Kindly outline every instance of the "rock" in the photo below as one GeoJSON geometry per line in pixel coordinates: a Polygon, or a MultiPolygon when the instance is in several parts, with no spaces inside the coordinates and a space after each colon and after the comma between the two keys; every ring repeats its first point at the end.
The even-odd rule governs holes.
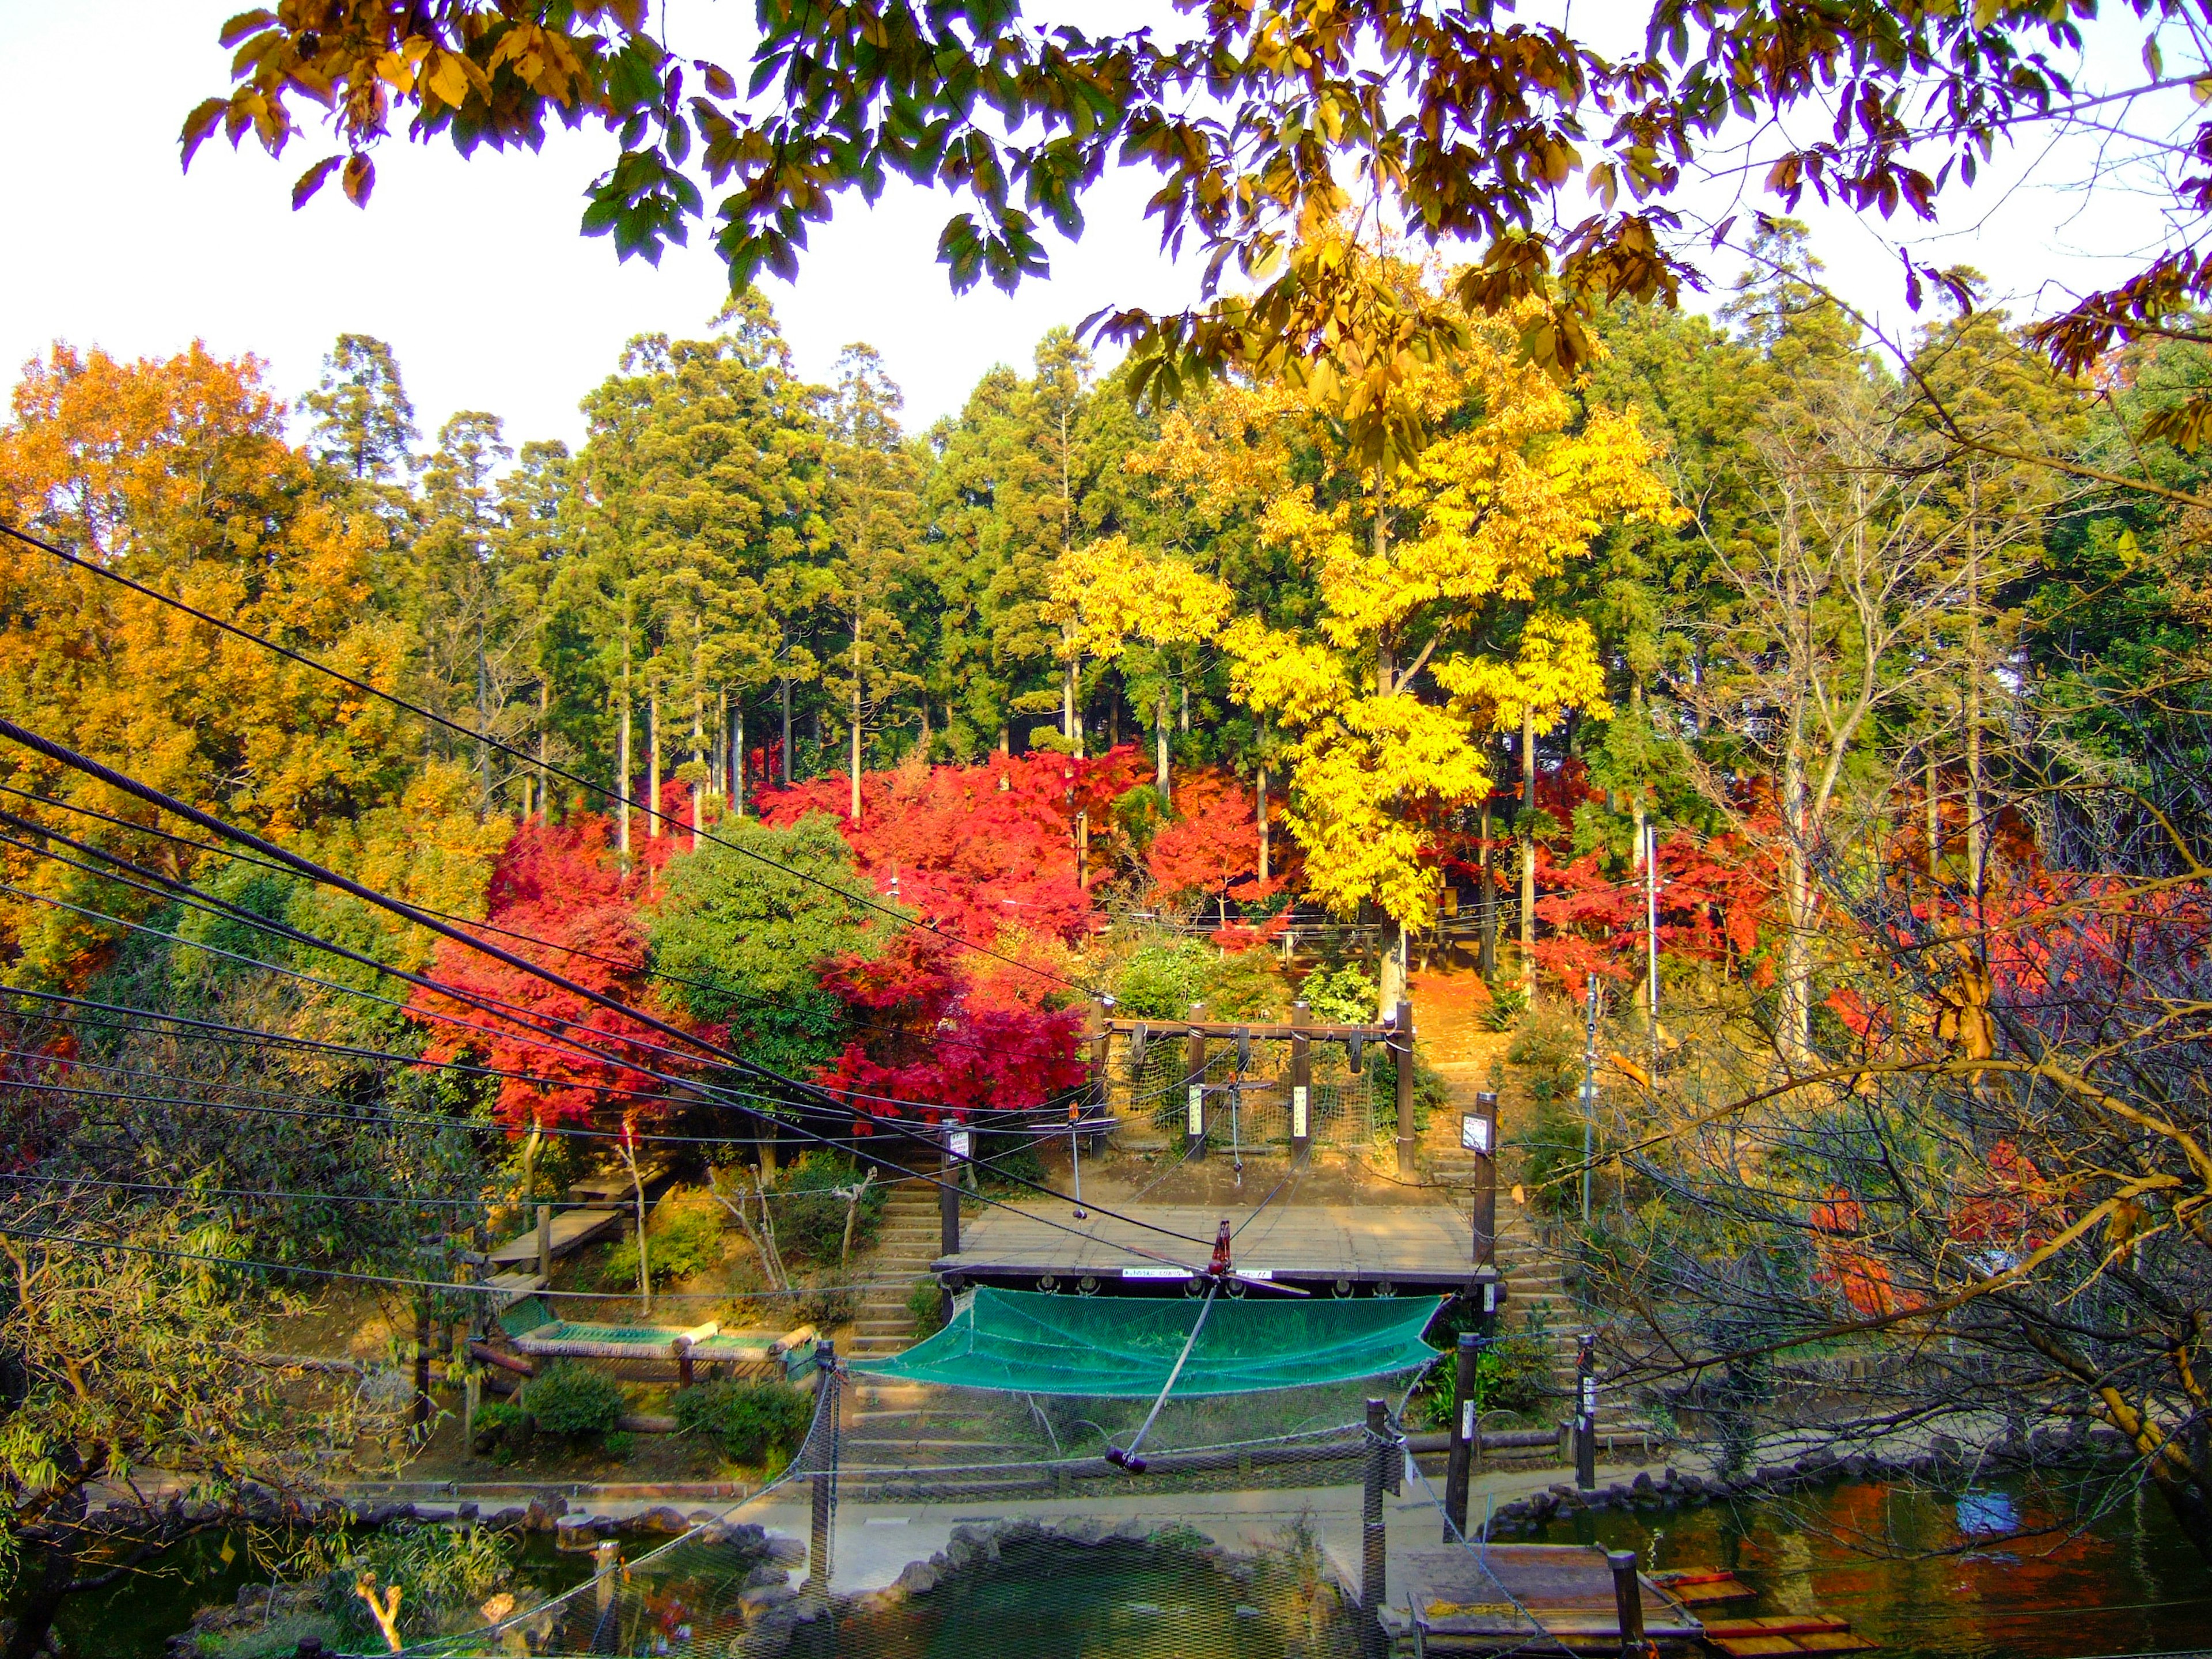
{"type": "Polygon", "coordinates": [[[588,1551],[594,1547],[598,1540],[598,1534],[593,1517],[586,1516],[562,1516],[555,1523],[556,1547],[563,1551],[588,1551]]]}
{"type": "Polygon", "coordinates": [[[413,1518],[425,1524],[442,1524],[454,1520],[457,1512],[453,1508],[442,1506],[419,1505],[413,1509],[413,1518]]]}
{"type": "Polygon", "coordinates": [[[489,1528],[501,1532],[527,1528],[531,1513],[526,1509],[517,1506],[507,1506],[496,1510],[483,1523],[489,1528]]]}
{"type": "Polygon", "coordinates": [[[805,1542],[787,1534],[763,1530],[763,1542],[761,1547],[769,1560],[786,1565],[797,1565],[805,1561],[808,1551],[805,1542]]]}
{"type": "Polygon", "coordinates": [[[481,1512],[479,1504],[474,1502],[466,1502],[459,1504],[454,1511],[455,1520],[465,1523],[477,1522],[481,1512]]]}
{"type": "Polygon", "coordinates": [[[1642,1471],[1636,1475],[1631,1484],[1631,1489],[1639,1494],[1651,1492],[1655,1488],[1655,1483],[1648,1471],[1642,1471]]]}
{"type": "Polygon", "coordinates": [[[678,1535],[690,1530],[690,1524],[683,1514],[672,1506],[659,1506],[647,1511],[637,1518],[637,1527],[642,1531],[664,1535],[678,1535]]]}
{"type": "Polygon", "coordinates": [[[751,1586],[740,1592],[738,1600],[738,1607],[749,1620],[757,1619],[765,1613],[797,1599],[798,1593],[787,1583],[780,1583],[751,1586]]]}
{"type": "Polygon", "coordinates": [[[1234,1616],[1241,1620],[1256,1620],[1264,1616],[1259,1607],[1247,1604],[1240,1604],[1234,1608],[1234,1616]]]}
{"type": "Polygon", "coordinates": [[[912,1596],[926,1594],[936,1588],[939,1579],[939,1571],[928,1562],[914,1562],[908,1565],[902,1571],[895,1582],[912,1596]]]}
{"type": "Polygon", "coordinates": [[[756,1588],[775,1585],[787,1585],[788,1581],[788,1570],[769,1563],[763,1563],[754,1567],[743,1582],[743,1588],[756,1588]]]}

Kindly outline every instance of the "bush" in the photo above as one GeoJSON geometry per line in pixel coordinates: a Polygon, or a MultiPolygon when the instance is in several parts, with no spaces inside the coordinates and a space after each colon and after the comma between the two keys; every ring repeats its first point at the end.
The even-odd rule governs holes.
{"type": "MultiPolygon", "coordinates": [[[[657,1289],[718,1267],[724,1256],[723,1212],[710,1204],[664,1202],[649,1213],[647,1225],[647,1255],[651,1281],[657,1289]]],[[[599,1272],[602,1287],[622,1291],[635,1289],[638,1276],[638,1248],[633,1214],[623,1234],[610,1249],[599,1272]]]]}
{"type": "Polygon", "coordinates": [[[858,1291],[840,1284],[834,1272],[805,1283],[794,1299],[792,1311],[799,1322],[812,1324],[825,1333],[857,1317],[860,1305],[858,1291]]]}
{"type": "Polygon", "coordinates": [[[1478,1018],[1486,1028],[1497,1033],[1510,1030],[1528,1010],[1528,1000],[1525,989],[1517,982],[1498,982],[1491,987],[1491,1000],[1479,1012],[1478,1018]]]}
{"type": "Polygon", "coordinates": [[[944,1328],[944,1298],[941,1288],[934,1279],[924,1279],[917,1282],[908,1294],[907,1307],[913,1322],[916,1340],[926,1340],[944,1328]]]}
{"type": "Polygon", "coordinates": [[[626,1401],[616,1381],[574,1361],[559,1361],[550,1364],[522,1389],[521,1403],[538,1429],[571,1439],[616,1431],[626,1401]]]}
{"type": "Polygon", "coordinates": [[[1318,969],[1306,977],[1300,988],[1300,998],[1307,1003],[1315,1022],[1323,1024],[1374,1024],[1377,1016],[1379,990],[1377,982],[1354,963],[1346,963],[1332,969],[1318,969]]]}
{"type": "Polygon", "coordinates": [[[439,1632],[448,1615],[481,1601],[510,1576],[517,1541],[513,1537],[472,1525],[456,1527],[430,1525],[383,1529],[367,1538],[349,1568],[331,1574],[325,1607],[349,1628],[350,1650],[368,1652],[371,1642],[380,1639],[354,1587],[356,1572],[372,1573],[378,1587],[401,1586],[402,1596],[398,1621],[402,1632],[413,1636],[439,1632]]]}
{"type": "Polygon", "coordinates": [[[1142,945],[1124,961],[1115,985],[1116,1012],[1124,1018],[1169,1019],[1187,1018],[1191,1004],[1201,1000],[1213,963],[1210,950],[1192,941],[1176,940],[1142,945]]]}
{"type": "Polygon", "coordinates": [[[487,1401],[477,1407],[471,1424],[473,1449],[487,1453],[503,1442],[518,1441],[526,1431],[526,1414],[520,1405],[508,1401],[487,1401]]]}
{"type": "Polygon", "coordinates": [[[678,1392],[673,1412],[682,1432],[713,1439],[727,1458],[738,1462],[760,1462],[775,1452],[788,1458],[808,1428],[812,1409],[808,1397],[785,1382],[712,1382],[678,1392]]]}
{"type": "Polygon", "coordinates": [[[1201,994],[1211,1017],[1224,1019],[1261,1019],[1279,1017],[1290,1000],[1275,956],[1262,948],[1222,955],[1210,965],[1201,994]]]}
{"type": "MultiPolygon", "coordinates": [[[[1495,1339],[1485,1347],[1477,1360],[1474,1389],[1479,1415],[1501,1412],[1528,1417],[1541,1413],[1556,1389],[1543,1344],[1530,1335],[1513,1334],[1495,1339]]],[[[1417,1406],[1430,1425],[1450,1429],[1455,1380],[1454,1363],[1449,1358],[1432,1369],[1419,1392],[1417,1406]]]]}
{"type": "Polygon", "coordinates": [[[617,1461],[627,1459],[634,1449],[635,1437],[630,1431],[617,1430],[603,1435],[601,1441],[601,1449],[610,1457],[617,1461]]]}
{"type": "Polygon", "coordinates": [[[984,1154],[985,1161],[976,1164],[978,1191],[988,1194],[1010,1194],[1024,1199],[1036,1196],[1033,1188],[1024,1186],[1024,1182],[1043,1184],[1047,1176],[1041,1154],[1033,1142],[1012,1140],[1009,1138],[994,1138],[996,1148],[984,1154]]]}
{"type": "MultiPolygon", "coordinates": [[[[848,1206],[833,1189],[857,1185],[864,1178],[848,1160],[837,1154],[818,1149],[807,1152],[783,1179],[771,1201],[779,1251],[786,1259],[832,1265],[840,1261],[848,1206]]],[[[852,1247],[857,1251],[870,1246],[879,1231],[889,1191],[880,1180],[869,1187],[854,1220],[852,1247]]]]}

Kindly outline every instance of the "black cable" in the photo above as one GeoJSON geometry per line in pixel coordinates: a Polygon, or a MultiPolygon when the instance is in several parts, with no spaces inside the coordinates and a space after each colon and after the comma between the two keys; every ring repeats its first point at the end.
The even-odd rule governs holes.
{"type": "Polygon", "coordinates": [[[947,941],[1094,997],[1098,992],[1056,973],[1029,964],[876,900],[861,898],[762,854],[685,823],[614,790],[516,749],[495,738],[471,729],[428,709],[197,608],[104,566],[0,522],[0,532],[60,559],[69,564],[127,588],[360,691],[598,794],[805,882],[824,887],[906,924],[917,926],[947,941]]]}
{"type": "MultiPolygon", "coordinates": [[[[170,842],[254,867],[289,875],[283,866],[152,825],[141,824],[70,801],[57,799],[0,782],[0,791],[42,805],[72,812],[135,833],[150,835],[170,842]]],[[[633,965],[572,945],[562,945],[516,931],[486,920],[476,920],[418,903],[426,915],[605,965],[626,969],[633,965]]],[[[775,1000],[739,991],[715,981],[698,980],[648,966],[635,969],[650,978],[710,992],[742,1004],[769,1010],[781,1010],[785,1005],[775,1000]]],[[[921,1037],[925,1042],[991,1052],[990,1046],[975,1039],[929,1033],[921,1037]]],[[[854,1018],[846,1016],[855,1028],[889,1036],[910,1036],[904,1030],[854,1018]]],[[[27,828],[34,822],[0,813],[27,828]]],[[[40,824],[39,834],[56,834],[40,824]]],[[[1037,1108],[1023,1109],[1050,1109],[1049,1101],[1037,1108]]]]}
{"type": "MultiPolygon", "coordinates": [[[[157,898],[167,898],[337,957],[451,1000],[514,1022],[538,1036],[581,1049],[608,1063],[635,1067],[633,1062],[612,1059],[566,1035],[568,1030],[592,1030],[526,1010],[488,993],[459,990],[423,975],[393,966],[288,924],[276,921],[174,878],[0,809],[0,821],[22,827],[49,840],[57,841],[156,884],[151,887],[126,877],[103,876],[103,872],[45,849],[0,835],[0,845],[10,845],[102,878],[113,880],[157,898]]],[[[398,1009],[413,1018],[434,1020],[494,1037],[511,1035],[355,988],[208,945],[107,915],[108,921],[205,951],[398,1009]]],[[[908,1102],[855,1089],[838,1090],[843,1099],[939,1110],[951,1109],[928,1103],[908,1102]]],[[[609,1043],[624,1043],[680,1060],[690,1058],[642,1039],[606,1033],[603,1040],[609,1043]]],[[[774,1098],[702,1081],[696,1085],[702,1091],[733,1099],[762,1099],[775,1103],[774,1098]]],[[[64,906],[67,902],[50,899],[1,884],[0,890],[64,906]]],[[[1042,1110],[1042,1103],[1038,1108],[1002,1109],[1042,1110]]],[[[79,914],[106,915],[79,909],[79,914]]]]}
{"type": "MultiPolygon", "coordinates": [[[[410,1066],[537,1083],[544,1081],[530,1073],[461,1061],[441,1061],[206,1021],[183,1015],[14,987],[0,986],[0,996],[15,996],[185,1027],[213,1042],[243,1042],[277,1048],[295,1048],[410,1066]]],[[[349,1109],[325,1115],[362,1122],[368,1115],[359,1103],[323,1096],[307,1096],[180,1073],[141,1074],[208,1087],[290,1099],[323,1100],[349,1109]]],[[[428,1114],[394,1114],[387,1110],[377,1121],[447,1127],[458,1127],[507,1135],[522,1133],[517,1126],[437,1117],[428,1114]]],[[[726,1146],[763,1145],[769,1141],[727,1136],[679,1136],[641,1131],[633,1139],[641,1143],[726,1146]]],[[[596,1140],[621,1139],[619,1132],[575,1126],[532,1125],[532,1133],[596,1140]]],[[[0,1050],[30,1060],[104,1070],[126,1070],[80,1059],[21,1050],[0,1050]]],[[[598,1092],[662,1104],[685,1104],[665,1095],[609,1088],[598,1092]]],[[[93,1030],[112,1031],[118,1028],[77,1016],[41,1014],[29,1017],[64,1024],[88,1024],[93,1030]]],[[[39,1088],[54,1085],[0,1079],[0,1087],[39,1088]]],[[[984,1127],[974,1131],[981,1134],[1026,1134],[1026,1130],[984,1127]]],[[[251,1110],[221,1102],[191,1103],[228,1109],[251,1110]]]]}
{"type": "MultiPolygon", "coordinates": [[[[830,1092],[803,1085],[758,1063],[736,1056],[657,1017],[633,1009],[554,971],[422,915],[406,902],[375,890],[36,733],[0,716],[0,734],[76,771],[279,861],[297,872],[360,899],[609,1011],[632,1018],[701,1049],[738,1070],[790,1089],[844,1119],[851,1111],[830,1092]]],[[[1098,1212],[1182,1243],[1207,1246],[1210,1242],[1103,1209],[1098,1212]]],[[[1060,1203],[1073,1200],[1020,1176],[1003,1172],[1002,1178],[1060,1203]]],[[[938,1143],[891,1119],[887,1123],[892,1133],[934,1152],[938,1143]]],[[[835,1140],[794,1122],[799,1136],[835,1149],[835,1140]]],[[[680,1088],[690,1085],[633,1062],[629,1068],[680,1088]]],[[[917,1176],[938,1186],[951,1184],[915,1170],[917,1176]]],[[[736,1108],[757,1117],[765,1115],[754,1107],[736,1108]]],[[[1147,1254],[1126,1244],[1133,1254],[1147,1254]]]]}

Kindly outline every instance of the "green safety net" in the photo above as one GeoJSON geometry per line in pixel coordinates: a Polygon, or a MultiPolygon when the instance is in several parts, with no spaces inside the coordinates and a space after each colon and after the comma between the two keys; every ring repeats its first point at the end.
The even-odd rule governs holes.
{"type": "MultiPolygon", "coordinates": [[[[952,1321],[937,1334],[895,1358],[852,1363],[851,1370],[885,1379],[1035,1395],[1148,1398],[1161,1394],[1205,1304],[1198,1299],[1076,1297],[981,1287],[957,1298],[952,1321]]],[[[1425,1366],[1439,1356],[1421,1338],[1443,1298],[1235,1299],[1218,1297],[1174,1386],[1176,1396],[1223,1395],[1348,1382],[1425,1366]]]]}

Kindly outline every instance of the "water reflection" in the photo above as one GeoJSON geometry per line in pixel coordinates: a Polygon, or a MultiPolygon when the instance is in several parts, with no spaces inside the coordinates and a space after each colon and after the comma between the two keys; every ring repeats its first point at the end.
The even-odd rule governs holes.
{"type": "Polygon", "coordinates": [[[1670,1511],[1579,1516],[1544,1529],[1542,1539],[1636,1548],[1656,1568],[1728,1567],[1760,1595],[1742,1613],[1835,1613],[1901,1659],[2055,1659],[2200,1647],[2212,1632],[2212,1574],[2157,1499],[2133,1492],[2089,1510],[2085,1526],[2069,1524],[2082,1510],[2080,1495],[2019,1484],[1994,1485],[1946,1495],[1911,1487],[1847,1483],[1788,1496],[1670,1511]]]}

